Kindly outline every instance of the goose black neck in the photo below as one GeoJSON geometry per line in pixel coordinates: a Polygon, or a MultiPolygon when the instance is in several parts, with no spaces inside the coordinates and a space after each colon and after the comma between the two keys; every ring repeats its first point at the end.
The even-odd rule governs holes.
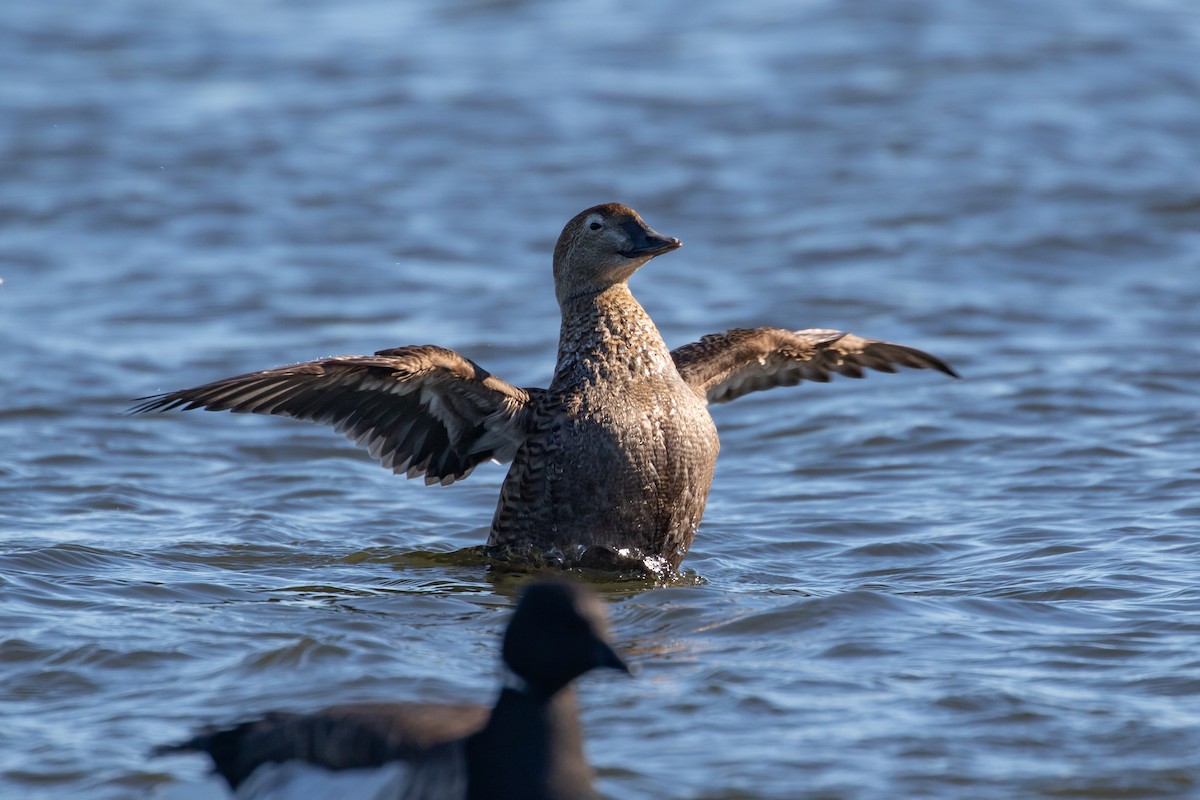
{"type": "Polygon", "coordinates": [[[469,800],[559,800],[594,797],[591,770],[585,759],[575,693],[570,686],[549,695],[507,688],[502,691],[486,726],[467,741],[469,800]]]}

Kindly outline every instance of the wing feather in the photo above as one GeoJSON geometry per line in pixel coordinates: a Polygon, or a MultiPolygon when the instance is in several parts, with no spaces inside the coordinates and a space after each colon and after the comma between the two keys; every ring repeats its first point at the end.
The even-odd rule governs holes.
{"type": "Polygon", "coordinates": [[[455,757],[454,744],[479,729],[487,721],[488,709],[468,705],[398,704],[377,703],[336,707],[308,714],[273,712],[261,718],[226,728],[211,728],[182,743],[156,749],[158,755],[181,752],[205,752],[213,759],[215,771],[224,777],[235,790],[262,766],[298,761],[336,771],[377,767],[400,761],[419,762],[455,757]]]}
{"type": "Polygon", "coordinates": [[[336,357],[231,377],[196,387],[143,398],[130,411],[140,413],[182,408],[278,415],[327,424],[364,448],[387,469],[445,485],[468,476],[477,465],[491,458],[501,462],[511,460],[526,436],[532,398],[542,390],[515,388],[454,351],[430,345],[386,349],[373,356],[336,357]]]}
{"type": "Polygon", "coordinates": [[[732,329],[731,331],[702,337],[700,341],[679,347],[671,355],[681,375],[693,390],[705,396],[709,402],[726,402],[751,392],[798,384],[803,381],[828,382],[835,373],[861,379],[867,369],[894,374],[898,365],[918,369],[932,368],[954,377],[958,376],[945,362],[921,350],[897,344],[864,338],[834,330],[812,329],[793,331],[775,328],[732,329]]]}

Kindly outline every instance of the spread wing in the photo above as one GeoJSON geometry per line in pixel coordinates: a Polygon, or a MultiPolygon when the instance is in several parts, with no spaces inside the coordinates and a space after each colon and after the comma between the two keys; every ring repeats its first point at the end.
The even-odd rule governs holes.
{"type": "Polygon", "coordinates": [[[157,748],[156,755],[184,752],[208,753],[215,769],[235,790],[264,765],[298,761],[335,771],[380,767],[394,762],[407,761],[428,774],[461,755],[453,746],[485,725],[489,710],[478,706],[423,704],[365,704],[336,707],[309,714],[278,712],[228,728],[207,730],[180,744],[157,748]]]}
{"type": "Polygon", "coordinates": [[[915,348],[861,337],[839,331],[819,329],[792,331],[776,328],[733,329],[724,333],[704,336],[701,340],[676,349],[670,353],[682,377],[696,391],[705,395],[709,402],[727,402],[748,393],[776,387],[794,385],[804,380],[828,382],[835,373],[855,378],[864,377],[864,368],[893,373],[898,365],[919,369],[933,368],[953,377],[958,376],[949,366],[936,357],[915,348]]]}
{"type": "Polygon", "coordinates": [[[426,344],[380,351],[373,356],[337,357],[231,377],[196,387],[143,398],[131,411],[135,413],[184,408],[281,415],[328,424],[368,450],[384,467],[412,478],[424,474],[426,484],[448,484],[465,477],[484,460],[510,461],[525,438],[525,428],[533,397],[542,390],[516,388],[451,350],[426,344]]]}

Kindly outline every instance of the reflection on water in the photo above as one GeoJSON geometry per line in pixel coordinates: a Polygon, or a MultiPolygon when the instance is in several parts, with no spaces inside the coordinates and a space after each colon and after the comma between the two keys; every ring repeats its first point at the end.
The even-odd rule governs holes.
{"type": "Polygon", "coordinates": [[[673,346],[734,326],[837,327],[944,355],[966,378],[954,384],[917,373],[778,390],[714,409],[723,447],[707,514],[677,586],[595,580],[611,600],[614,629],[643,671],[636,681],[583,680],[589,751],[607,795],[620,798],[1187,797],[1197,794],[1197,495],[1197,251],[1200,226],[1200,15],[1184,0],[844,3],[645,4],[457,3],[245,3],[104,1],[66,12],[54,4],[9,3],[0,10],[0,154],[0,359],[5,375],[0,413],[0,698],[0,795],[19,797],[126,797],[198,785],[204,764],[193,758],[147,759],[148,751],[209,721],[365,699],[488,700],[495,683],[495,641],[521,579],[461,552],[484,543],[504,468],[483,466],[467,481],[441,490],[399,480],[320,426],[228,415],[123,416],[131,398],[258,368],[409,343],[451,346],[516,385],[545,385],[559,325],[549,277],[550,248],[565,219],[595,202],[626,201],[686,246],[643,269],[632,286],[673,346]]]}

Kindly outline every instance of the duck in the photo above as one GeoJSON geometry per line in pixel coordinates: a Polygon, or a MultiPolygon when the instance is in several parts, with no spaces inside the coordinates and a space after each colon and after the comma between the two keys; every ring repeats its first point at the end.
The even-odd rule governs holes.
{"type": "Polygon", "coordinates": [[[632,669],[612,645],[604,604],[594,591],[575,581],[551,578],[534,581],[523,591],[503,637],[502,656],[506,679],[493,707],[420,703],[367,703],[337,706],[309,713],[275,712],[228,727],[210,727],[181,743],[156,748],[155,756],[197,752],[209,756],[214,770],[241,799],[343,796],[440,800],[490,798],[496,800],[576,800],[596,797],[592,772],[585,755],[574,681],[592,669],[609,668],[631,675],[632,669]]]}
{"type": "Polygon", "coordinates": [[[199,386],[140,398],[134,414],[179,408],[286,416],[326,424],[363,447],[388,470],[444,486],[463,479],[484,461],[509,462],[484,550],[493,558],[570,568],[641,569],[655,575],[676,574],[694,539],[704,512],[719,449],[718,433],[708,407],[754,392],[808,381],[828,382],[835,374],[860,379],[868,369],[892,374],[899,367],[934,370],[958,378],[946,362],[920,349],[829,329],[742,328],[711,334],[672,350],[630,290],[629,279],[652,259],[682,247],[679,239],[657,233],[629,206],[609,202],[581,211],[564,226],[553,252],[553,283],[562,318],[555,367],[548,388],[522,388],[510,384],[455,351],[435,345],[411,345],[377,351],[374,355],[334,357],[229,377],[199,386]]]}

